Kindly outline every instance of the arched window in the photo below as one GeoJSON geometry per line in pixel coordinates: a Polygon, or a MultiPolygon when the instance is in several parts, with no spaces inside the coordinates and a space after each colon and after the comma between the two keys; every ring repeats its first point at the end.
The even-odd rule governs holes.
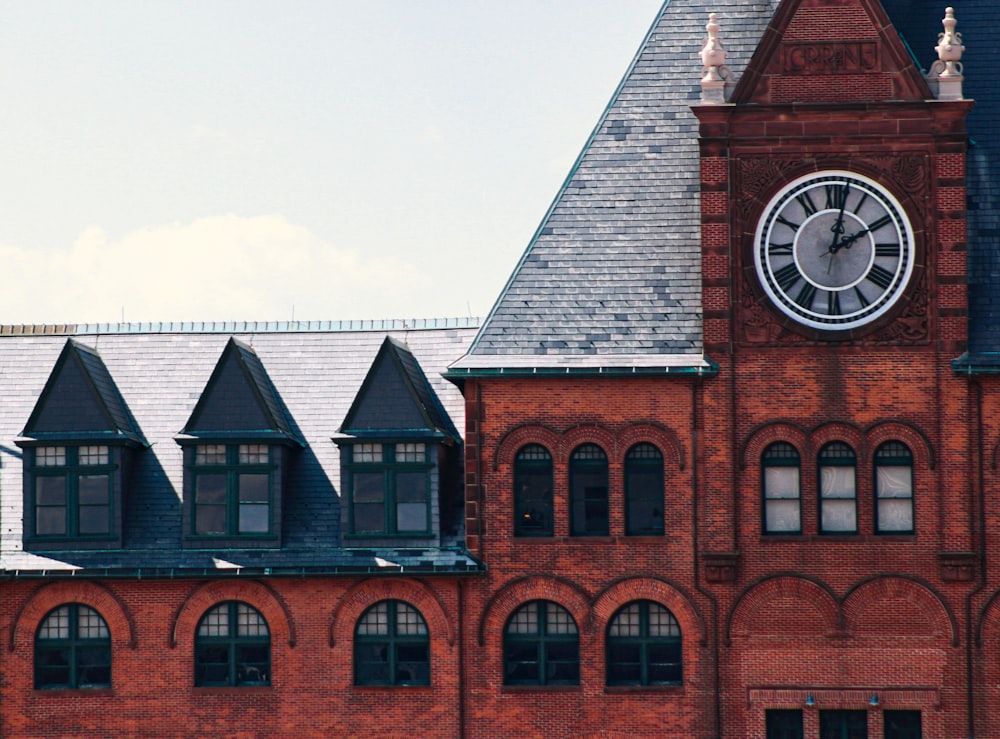
{"type": "Polygon", "coordinates": [[[579,685],[579,638],[577,625],[568,611],[554,602],[538,600],[527,603],[512,614],[504,629],[504,685],[579,685]]]}
{"type": "Polygon", "coordinates": [[[650,443],[639,443],[628,451],[625,461],[626,535],[662,535],[664,531],[664,491],[663,458],[659,449],[650,443]]]}
{"type": "Polygon", "coordinates": [[[856,476],[856,455],[851,447],[841,441],[828,444],[820,451],[818,468],[820,495],[820,533],[849,534],[857,533],[856,476]]]}
{"type": "Polygon", "coordinates": [[[571,534],[582,536],[607,536],[609,531],[608,484],[608,463],[606,454],[599,446],[589,443],[577,447],[570,459],[571,534]]]}
{"type": "Polygon", "coordinates": [[[517,454],[514,464],[514,494],[515,536],[553,536],[553,511],[552,458],[548,450],[537,444],[531,444],[522,448],[517,454]]]}
{"type": "Polygon", "coordinates": [[[262,614],[250,605],[237,601],[226,601],[207,611],[198,624],[195,641],[195,685],[200,686],[246,686],[270,684],[270,635],[268,626],[262,614]]]}
{"type": "Polygon", "coordinates": [[[799,534],[801,529],[800,455],[793,445],[783,442],[777,442],[768,446],[762,456],[762,487],[764,532],[768,534],[799,534]]]}
{"type": "Polygon", "coordinates": [[[354,659],[355,684],[361,686],[398,686],[430,684],[430,645],[427,625],[419,611],[407,603],[397,600],[383,600],[368,608],[358,621],[355,632],[354,659]]]}
{"type": "Polygon", "coordinates": [[[35,668],[34,683],[36,689],[63,689],[108,688],[111,684],[111,640],[106,622],[96,610],[82,604],[73,603],[60,606],[49,612],[39,626],[35,641],[35,668]]]}
{"type": "Polygon", "coordinates": [[[876,501],[876,532],[881,533],[914,533],[913,482],[913,457],[909,448],[900,441],[891,441],[881,445],[877,450],[874,458],[876,501]]]}
{"type": "Polygon", "coordinates": [[[676,685],[682,683],[682,648],[680,627],[672,613],[662,605],[648,600],[633,601],[621,608],[610,621],[607,633],[607,685],[676,685]]]}

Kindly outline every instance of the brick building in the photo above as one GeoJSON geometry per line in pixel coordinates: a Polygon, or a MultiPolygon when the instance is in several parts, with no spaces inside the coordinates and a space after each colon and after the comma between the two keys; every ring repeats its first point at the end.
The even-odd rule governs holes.
{"type": "Polygon", "coordinates": [[[943,9],[922,0],[668,0],[494,308],[484,321],[6,327],[0,333],[0,733],[4,736],[285,736],[909,738],[1000,737],[1000,618],[996,490],[1000,432],[1000,289],[997,285],[1000,93],[989,77],[1000,61],[986,34],[1000,19],[993,0],[971,0],[954,8],[968,52],[943,9]]]}

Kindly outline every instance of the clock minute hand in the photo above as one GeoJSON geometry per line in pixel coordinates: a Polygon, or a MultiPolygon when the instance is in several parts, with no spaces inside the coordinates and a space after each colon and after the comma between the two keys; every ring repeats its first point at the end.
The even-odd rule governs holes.
{"type": "Polygon", "coordinates": [[[844,232],[844,212],[850,184],[848,182],[844,187],[841,199],[841,205],[837,219],[830,229],[834,235],[832,243],[828,250],[830,254],[835,254],[842,246],[840,239],[844,232]]]}

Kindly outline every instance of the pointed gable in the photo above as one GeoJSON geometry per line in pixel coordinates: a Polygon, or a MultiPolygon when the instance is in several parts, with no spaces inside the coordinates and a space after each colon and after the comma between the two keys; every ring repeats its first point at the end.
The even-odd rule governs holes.
{"type": "Polygon", "coordinates": [[[733,103],[789,104],[829,102],[834,103],[877,101],[926,100],[932,95],[914,60],[892,25],[879,0],[787,0],[779,8],[732,96],[733,103]]]}
{"type": "Polygon", "coordinates": [[[24,437],[40,439],[101,438],[117,438],[145,444],[143,437],[123,398],[102,359],[95,350],[69,338],[57,360],[22,434],[24,437]]]}
{"type": "Polygon", "coordinates": [[[717,9],[724,27],[729,66],[738,74],[755,47],[777,3],[769,2],[730,4],[723,9],[702,0],[668,0],[623,80],[468,353],[450,372],[593,370],[597,368],[705,368],[702,339],[698,124],[689,107],[699,96],[699,50],[709,12],[717,9]]]}
{"type": "Polygon", "coordinates": [[[253,348],[231,337],[182,433],[194,436],[224,437],[229,436],[251,436],[255,438],[273,437],[287,439],[302,443],[292,428],[279,397],[260,359],[253,348]]]}
{"type": "Polygon", "coordinates": [[[459,441],[459,435],[415,357],[406,345],[386,336],[340,429],[341,433],[363,436],[381,436],[403,434],[407,436],[443,436],[459,441]]]}

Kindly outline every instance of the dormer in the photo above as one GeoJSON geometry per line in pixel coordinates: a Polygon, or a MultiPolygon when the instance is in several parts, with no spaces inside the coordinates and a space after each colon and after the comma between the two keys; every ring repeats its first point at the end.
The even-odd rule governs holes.
{"type": "Polygon", "coordinates": [[[176,440],[182,446],[184,455],[183,512],[185,546],[193,548],[275,548],[280,546],[283,497],[291,451],[305,445],[293,427],[285,408],[260,359],[252,347],[230,338],[188,421],[176,440]]]}
{"type": "Polygon", "coordinates": [[[104,362],[94,349],[69,338],[64,346],[17,443],[23,450],[24,546],[33,550],[86,549],[115,549],[121,547],[123,510],[127,500],[129,473],[133,454],[148,446],[104,362]]]}
{"type": "Polygon", "coordinates": [[[460,476],[460,437],[413,354],[404,343],[387,336],[374,360],[335,439],[341,452],[342,531],[346,542],[362,546],[383,544],[425,546],[439,543],[442,535],[442,517],[447,518],[453,502],[459,500],[460,476]]]}

